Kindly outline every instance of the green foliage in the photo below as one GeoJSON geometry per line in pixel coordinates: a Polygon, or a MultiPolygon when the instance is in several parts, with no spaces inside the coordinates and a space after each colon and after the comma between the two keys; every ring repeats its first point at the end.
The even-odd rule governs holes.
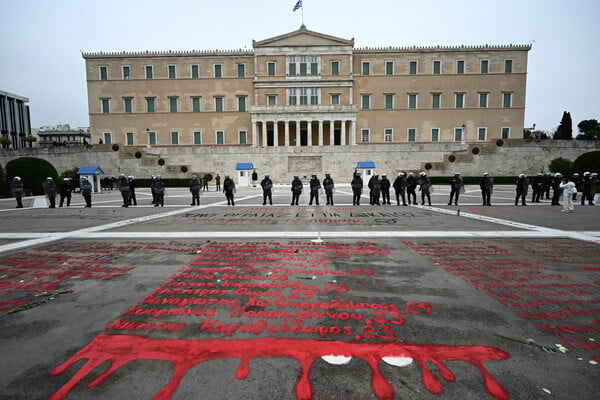
{"type": "Polygon", "coordinates": [[[581,174],[586,171],[591,172],[600,172],[600,151],[594,151],[583,154],[576,159],[573,164],[572,168],[573,172],[577,172],[581,174]]]}
{"type": "Polygon", "coordinates": [[[0,144],[2,147],[6,147],[12,144],[12,143],[11,139],[6,136],[1,136],[0,139],[0,144]]]}
{"type": "Polygon", "coordinates": [[[24,136],[22,139],[23,141],[32,143],[37,141],[37,137],[36,137],[32,135],[27,135],[29,136],[24,136]]]}
{"type": "Polygon", "coordinates": [[[553,139],[558,140],[572,140],[572,121],[570,113],[566,111],[564,111],[562,119],[554,135],[553,139]]]}
{"type": "Polygon", "coordinates": [[[577,126],[580,132],[576,138],[580,140],[600,140],[600,123],[595,119],[588,120],[584,120],[580,122],[577,126]]]}
{"type": "Polygon", "coordinates": [[[8,185],[7,184],[5,172],[3,167],[0,163],[0,197],[3,197],[5,194],[7,190],[8,185]]]}
{"type": "Polygon", "coordinates": [[[571,160],[564,158],[561,157],[554,159],[550,162],[549,166],[549,170],[554,173],[561,173],[564,177],[570,174],[572,170],[573,163],[571,160]]]}
{"type": "Polygon", "coordinates": [[[58,174],[54,166],[46,160],[34,157],[22,157],[9,161],[6,165],[6,174],[9,181],[15,176],[21,177],[24,187],[24,191],[26,195],[32,194],[37,195],[43,194],[42,182],[48,177],[52,177],[56,181],[58,181],[58,174]]]}

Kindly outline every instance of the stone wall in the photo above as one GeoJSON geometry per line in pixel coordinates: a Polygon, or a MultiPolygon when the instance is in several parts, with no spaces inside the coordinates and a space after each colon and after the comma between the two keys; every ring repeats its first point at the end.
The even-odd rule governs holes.
{"type": "Polygon", "coordinates": [[[316,172],[320,177],[327,171],[340,181],[349,179],[358,161],[373,161],[376,165],[376,172],[394,175],[399,171],[424,171],[430,163],[429,174],[433,176],[449,175],[457,171],[465,176],[480,175],[485,171],[497,176],[524,173],[531,175],[545,170],[552,159],[559,157],[575,160],[581,154],[600,149],[600,141],[561,141],[545,140],[537,142],[520,140],[505,140],[500,147],[495,143],[473,143],[467,144],[455,143],[368,145],[321,147],[272,147],[264,148],[245,146],[159,147],[146,148],[122,147],[116,152],[108,145],[20,149],[0,149],[0,162],[4,167],[10,159],[26,156],[40,157],[52,163],[60,173],[67,169],[89,165],[98,165],[109,175],[125,174],[146,177],[156,174],[172,178],[187,178],[194,174],[206,172],[237,176],[235,168],[237,162],[251,162],[261,176],[268,173],[276,183],[288,183],[294,175],[306,176],[316,172]],[[136,158],[135,152],[141,152],[141,158],[136,158]],[[164,165],[159,166],[159,159],[164,160],[164,165]],[[182,173],[182,167],[186,167],[187,171],[182,173]]]}

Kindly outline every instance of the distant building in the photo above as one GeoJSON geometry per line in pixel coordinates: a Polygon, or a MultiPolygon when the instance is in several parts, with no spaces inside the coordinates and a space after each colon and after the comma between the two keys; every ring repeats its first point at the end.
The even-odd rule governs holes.
{"type": "Polygon", "coordinates": [[[30,114],[30,110],[28,105],[29,99],[25,97],[5,92],[0,90],[0,136],[6,143],[0,144],[0,148],[13,148],[17,149],[26,147],[27,142],[22,140],[25,137],[31,135],[30,114]],[[8,144],[7,138],[11,142],[8,144]]]}
{"type": "Polygon", "coordinates": [[[55,126],[47,126],[41,127],[37,133],[39,140],[39,145],[44,147],[53,146],[62,146],[85,145],[90,143],[90,132],[89,128],[83,128],[71,129],[69,124],[63,124],[55,126]]]}

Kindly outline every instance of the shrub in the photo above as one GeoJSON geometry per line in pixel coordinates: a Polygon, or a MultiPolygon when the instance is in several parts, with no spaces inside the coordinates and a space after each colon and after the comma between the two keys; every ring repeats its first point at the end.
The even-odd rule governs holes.
{"type": "Polygon", "coordinates": [[[600,151],[593,151],[581,155],[573,162],[572,169],[573,172],[583,173],[587,171],[592,172],[596,172],[600,173],[600,151]]]}
{"type": "Polygon", "coordinates": [[[4,197],[7,193],[7,189],[8,185],[7,184],[6,177],[4,169],[0,163],[0,197],[4,197]]]}
{"type": "Polygon", "coordinates": [[[42,186],[42,182],[48,177],[52,177],[56,181],[58,181],[58,174],[54,166],[47,161],[36,157],[22,157],[9,161],[6,165],[6,175],[9,181],[15,176],[20,176],[23,182],[25,194],[27,195],[31,193],[35,195],[39,195],[44,194],[42,186]]]}
{"type": "Polygon", "coordinates": [[[564,176],[571,174],[573,162],[571,160],[564,158],[561,157],[554,159],[550,162],[549,166],[549,170],[554,173],[560,173],[564,176]]]}

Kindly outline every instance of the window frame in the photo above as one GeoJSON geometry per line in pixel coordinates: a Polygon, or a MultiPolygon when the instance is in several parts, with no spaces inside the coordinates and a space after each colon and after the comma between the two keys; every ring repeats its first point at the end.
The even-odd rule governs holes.
{"type": "Polygon", "coordinates": [[[222,130],[216,130],[215,133],[215,144],[220,145],[224,145],[225,143],[225,132],[222,130]]]}
{"type": "Polygon", "coordinates": [[[102,97],[104,98],[100,98],[101,102],[101,113],[104,114],[110,114],[110,97],[102,97]]]}
{"type": "Polygon", "coordinates": [[[334,76],[339,76],[340,74],[340,61],[338,60],[332,60],[331,63],[331,75],[334,76]]]}
{"type": "Polygon", "coordinates": [[[202,97],[200,96],[191,96],[191,98],[192,112],[196,112],[197,113],[202,111],[202,105],[201,101],[202,97]]]}
{"type": "Polygon", "coordinates": [[[513,93],[515,92],[509,91],[506,91],[502,92],[502,108],[512,108],[513,106],[513,93]],[[507,102],[508,99],[508,104],[507,102]]]}
{"type": "Polygon", "coordinates": [[[461,109],[465,108],[465,99],[466,93],[464,92],[455,92],[455,100],[454,104],[456,109],[461,109]],[[459,98],[460,100],[460,105],[459,102],[459,98]]]}
{"type": "Polygon", "coordinates": [[[416,142],[417,136],[417,129],[415,128],[407,128],[407,142],[416,142]],[[413,135],[412,140],[411,139],[411,135],[413,135]]]}
{"type": "Polygon", "coordinates": [[[435,127],[437,128],[431,128],[431,131],[430,129],[431,137],[430,135],[431,142],[441,142],[440,128],[435,127]],[[434,138],[434,134],[436,135],[434,138]]]}
{"type": "Polygon", "coordinates": [[[112,132],[103,132],[103,143],[106,144],[111,144],[113,143],[112,136],[112,132]]]}
{"type": "Polygon", "coordinates": [[[432,65],[432,75],[441,75],[442,73],[442,60],[433,60],[432,65]],[[436,64],[437,66],[437,73],[436,70],[436,64]]]}
{"type": "Polygon", "coordinates": [[[126,132],[125,135],[125,145],[130,146],[131,146],[135,145],[134,140],[135,140],[134,138],[135,136],[133,132],[126,132]]]}
{"type": "Polygon", "coordinates": [[[513,72],[513,59],[505,59],[504,66],[504,73],[507,74],[512,74],[513,72]]]}
{"type": "Polygon", "coordinates": [[[277,94],[267,94],[266,97],[267,97],[267,101],[266,102],[267,106],[271,106],[272,107],[277,106],[277,94]],[[274,101],[271,101],[272,100],[274,101]]]}
{"type": "Polygon", "coordinates": [[[341,94],[337,93],[330,93],[330,104],[333,105],[340,105],[341,103],[341,94]],[[337,102],[334,101],[334,99],[337,99],[337,102]]]}
{"type": "Polygon", "coordinates": [[[193,79],[199,79],[200,77],[200,65],[198,64],[190,64],[190,78],[193,79]]]}
{"type": "Polygon", "coordinates": [[[456,62],[456,73],[457,75],[461,75],[465,74],[466,70],[466,60],[462,59],[457,59],[456,62]]]}
{"type": "Polygon", "coordinates": [[[384,64],[385,68],[385,72],[386,76],[393,76],[395,71],[395,64],[394,60],[385,60],[384,64]],[[390,69],[390,65],[391,67],[391,72],[390,69]]]}
{"type": "Polygon", "coordinates": [[[361,75],[364,76],[370,76],[371,74],[371,68],[370,70],[371,62],[369,61],[362,61],[361,64],[361,75]]]}
{"type": "Polygon", "coordinates": [[[222,96],[214,96],[214,111],[217,112],[224,112],[224,97],[222,96]]]}
{"type": "Polygon", "coordinates": [[[196,145],[202,145],[202,131],[193,131],[192,134],[193,140],[193,144],[196,145]]]}
{"type": "Polygon", "coordinates": [[[488,59],[481,59],[480,62],[480,73],[483,74],[489,74],[490,66],[490,60],[488,59]]]}
{"type": "Polygon", "coordinates": [[[509,139],[510,137],[511,128],[509,127],[501,127],[501,138],[504,139],[509,139]],[[506,132],[506,136],[505,134],[506,132]]]}
{"type": "Polygon", "coordinates": [[[442,93],[440,92],[432,92],[431,95],[431,108],[434,109],[441,109],[441,104],[442,98],[441,100],[442,93]],[[436,103],[437,101],[437,105],[436,103]]]}
{"type": "Polygon", "coordinates": [[[364,129],[361,129],[361,143],[370,143],[370,129],[366,128],[362,128],[364,129]]]}
{"type": "Polygon", "coordinates": [[[418,68],[419,64],[418,60],[409,60],[408,63],[408,74],[411,75],[418,75],[418,68]],[[414,73],[413,70],[413,64],[414,66],[414,73]]]}
{"type": "Polygon", "coordinates": [[[247,131],[245,130],[239,130],[238,133],[238,144],[243,145],[248,144],[247,141],[247,136],[248,138],[247,131]]]}
{"type": "Polygon", "coordinates": [[[177,131],[171,131],[170,134],[170,144],[173,145],[179,145],[179,132],[177,131]]]}
{"type": "Polygon", "coordinates": [[[393,128],[384,128],[384,142],[389,143],[393,142],[393,128]]]}
{"type": "Polygon", "coordinates": [[[131,80],[131,65],[123,65],[121,66],[122,74],[122,79],[125,80],[131,80]],[[127,72],[126,74],[126,70],[127,68],[127,72]]]}
{"type": "Polygon", "coordinates": [[[464,127],[454,127],[454,141],[457,142],[462,142],[464,138],[464,127]]]}
{"type": "Polygon", "coordinates": [[[217,79],[223,78],[223,64],[221,63],[214,63],[213,66],[213,77],[217,79]]]}
{"type": "Polygon", "coordinates": [[[155,96],[153,97],[145,97],[146,103],[146,112],[149,113],[155,113],[156,111],[156,106],[155,102],[156,98],[155,96]]]}
{"type": "Polygon", "coordinates": [[[371,94],[361,94],[361,110],[370,110],[371,108],[371,94]]]}
{"type": "Polygon", "coordinates": [[[99,80],[104,81],[108,80],[108,73],[109,75],[108,66],[106,65],[100,65],[98,68],[98,74],[99,80]]]}
{"type": "Polygon", "coordinates": [[[147,141],[148,145],[157,145],[158,141],[157,140],[157,135],[155,131],[147,131],[147,141]]]}
{"type": "Polygon", "coordinates": [[[418,93],[408,93],[407,96],[407,109],[418,109],[418,93]],[[413,103],[411,107],[411,99],[414,99],[414,105],[413,103]]]}
{"type": "Polygon", "coordinates": [[[169,103],[169,112],[172,113],[177,113],[178,111],[178,96],[170,96],[168,97],[169,103]]]}
{"type": "Polygon", "coordinates": [[[240,78],[245,78],[246,76],[246,64],[244,63],[237,63],[237,77],[240,78]]]}
{"type": "Polygon", "coordinates": [[[133,97],[123,97],[123,109],[124,113],[133,113],[133,97]]]}
{"type": "Polygon", "coordinates": [[[384,93],[384,109],[385,109],[389,110],[394,109],[395,98],[395,94],[393,93],[384,93]]]}
{"type": "Polygon", "coordinates": [[[168,64],[167,67],[167,75],[168,79],[177,79],[177,71],[176,64],[168,64]]]}
{"type": "Polygon", "coordinates": [[[477,130],[477,141],[486,141],[487,139],[487,134],[488,128],[486,127],[478,127],[477,130]],[[483,139],[481,135],[483,131],[483,139]]]}
{"type": "Polygon", "coordinates": [[[146,64],[144,67],[144,73],[145,79],[149,80],[154,79],[154,65],[150,64],[146,64]]]}
{"type": "Polygon", "coordinates": [[[248,112],[247,101],[248,96],[242,95],[244,96],[237,96],[237,100],[238,112],[248,112]]]}
{"type": "Polygon", "coordinates": [[[268,61],[267,64],[267,76],[276,76],[277,71],[276,70],[276,65],[277,65],[276,61],[268,61]],[[271,65],[272,67],[272,72],[271,69],[271,65]]]}
{"type": "Polygon", "coordinates": [[[478,108],[489,108],[489,92],[478,92],[478,108]],[[485,103],[486,104],[482,105],[482,100],[485,99],[485,103]]]}

